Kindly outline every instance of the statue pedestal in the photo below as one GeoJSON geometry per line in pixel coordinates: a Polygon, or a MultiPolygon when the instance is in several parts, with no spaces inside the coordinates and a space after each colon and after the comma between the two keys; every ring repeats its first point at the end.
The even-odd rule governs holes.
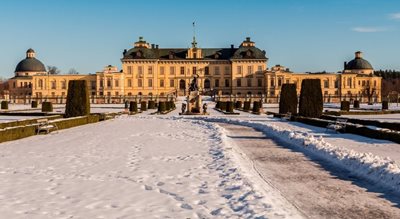
{"type": "Polygon", "coordinates": [[[186,103],[186,112],[182,114],[185,115],[208,115],[208,113],[203,113],[202,110],[203,112],[202,106],[203,108],[201,96],[199,93],[199,91],[193,91],[187,96],[186,103]]]}

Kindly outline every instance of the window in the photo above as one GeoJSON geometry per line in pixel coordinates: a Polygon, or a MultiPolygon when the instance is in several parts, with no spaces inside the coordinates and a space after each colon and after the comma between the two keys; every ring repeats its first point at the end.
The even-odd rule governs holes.
{"type": "Polygon", "coordinates": [[[224,72],[225,70],[224,74],[226,75],[230,75],[230,67],[229,66],[225,66],[225,68],[224,72]]]}
{"type": "Polygon", "coordinates": [[[119,96],[119,92],[115,92],[115,96],[119,96]]]}
{"type": "Polygon", "coordinates": [[[170,75],[175,75],[175,67],[172,67],[171,65],[170,70],[170,75]]]}
{"type": "Polygon", "coordinates": [[[128,73],[127,71],[128,74],[132,74],[132,66],[128,66],[127,69],[128,73]]]}
{"type": "Polygon", "coordinates": [[[96,89],[96,81],[91,81],[91,89],[94,90],[96,89]]]}
{"type": "Polygon", "coordinates": [[[185,67],[181,66],[183,67],[180,67],[180,73],[181,75],[185,75],[185,67]]]}
{"type": "Polygon", "coordinates": [[[66,81],[61,81],[61,87],[62,89],[66,89],[66,81]]]}
{"type": "Polygon", "coordinates": [[[55,97],[55,92],[51,92],[51,96],[54,97],[55,97]]]}
{"type": "Polygon", "coordinates": [[[262,65],[259,65],[257,68],[258,73],[259,72],[262,72],[262,65]]]}
{"type": "Polygon", "coordinates": [[[130,79],[128,79],[127,84],[128,87],[132,87],[132,80],[130,79]]]}
{"type": "Polygon", "coordinates": [[[107,92],[107,96],[111,96],[111,92],[107,92]]]}
{"type": "Polygon", "coordinates": [[[138,79],[138,87],[143,87],[143,83],[142,79],[138,79]]]}
{"type": "Polygon", "coordinates": [[[257,81],[257,85],[258,87],[262,87],[262,79],[258,79],[257,81]]]}
{"type": "Polygon", "coordinates": [[[153,73],[153,67],[152,66],[148,66],[148,74],[152,75],[153,73]]]}
{"type": "Polygon", "coordinates": [[[275,86],[274,79],[271,79],[270,82],[270,86],[273,87],[275,86]]]}
{"type": "MultiPolygon", "coordinates": [[[[41,88],[43,88],[43,80],[41,79],[39,79],[38,83],[38,87],[41,88]]],[[[14,81],[14,83],[14,89],[16,86],[14,81]]]]}
{"type": "Polygon", "coordinates": [[[103,80],[100,80],[100,86],[101,88],[105,86],[104,85],[103,80]]]}
{"type": "Polygon", "coordinates": [[[153,87],[153,81],[150,77],[150,79],[148,79],[148,87],[153,87]]]}
{"type": "Polygon", "coordinates": [[[192,72],[194,76],[197,72],[197,68],[196,67],[192,67],[192,72]]]}
{"type": "Polygon", "coordinates": [[[237,74],[242,74],[242,66],[237,66],[237,74]]]}
{"type": "Polygon", "coordinates": [[[160,79],[160,87],[164,87],[164,79],[160,79]]]}
{"type": "Polygon", "coordinates": [[[347,80],[347,86],[351,87],[352,81],[351,77],[350,79],[349,77],[347,80]]]}
{"type": "Polygon", "coordinates": [[[229,87],[230,86],[229,79],[225,79],[225,87],[229,87]]]}
{"type": "Polygon", "coordinates": [[[26,82],[24,82],[24,88],[27,88],[28,87],[28,83],[26,82]]]}
{"type": "Polygon", "coordinates": [[[175,87],[174,84],[174,79],[170,79],[170,87],[175,87]]]}
{"type": "Polygon", "coordinates": [[[324,91],[324,95],[327,96],[328,95],[328,91],[324,91]]]}
{"type": "Polygon", "coordinates": [[[334,86],[335,88],[339,88],[339,80],[335,80],[334,86]]]}
{"type": "Polygon", "coordinates": [[[215,84],[215,87],[219,87],[219,79],[215,79],[215,83],[214,81],[215,84]]]}
{"type": "Polygon", "coordinates": [[[207,67],[209,66],[205,67],[205,75],[209,75],[209,67],[207,67]]]}
{"type": "Polygon", "coordinates": [[[377,81],[374,81],[374,87],[378,86],[377,85],[377,81]]]}
{"type": "Polygon", "coordinates": [[[365,86],[366,84],[367,83],[363,80],[362,82],[362,86],[365,86]]]}
{"type": "Polygon", "coordinates": [[[115,87],[119,87],[119,79],[115,79],[114,81],[115,87]]]}
{"type": "Polygon", "coordinates": [[[138,66],[138,73],[141,78],[143,74],[143,66],[138,66]]]}
{"type": "Polygon", "coordinates": [[[252,80],[253,79],[249,78],[247,80],[247,86],[250,87],[252,86],[252,80]]]}
{"type": "Polygon", "coordinates": [[[239,79],[241,78],[237,79],[237,87],[241,87],[241,79],[239,79]]]}
{"type": "Polygon", "coordinates": [[[248,66],[247,69],[247,74],[252,74],[253,73],[253,69],[252,66],[248,66]]]}
{"type": "Polygon", "coordinates": [[[107,87],[110,88],[111,86],[111,79],[109,77],[107,80],[107,87]]]}
{"type": "Polygon", "coordinates": [[[51,84],[51,89],[56,89],[56,81],[52,81],[51,84]]]}
{"type": "Polygon", "coordinates": [[[65,92],[62,92],[61,95],[64,96],[65,96],[65,92]]]}
{"type": "Polygon", "coordinates": [[[160,75],[164,75],[165,68],[162,66],[160,68],[160,75]]]}
{"type": "Polygon", "coordinates": [[[329,81],[328,80],[324,80],[324,88],[329,88],[329,81]]]}
{"type": "Polygon", "coordinates": [[[215,66],[214,71],[215,71],[215,75],[219,75],[220,73],[220,67],[219,66],[215,66]]]}
{"type": "Polygon", "coordinates": [[[282,86],[282,78],[278,78],[278,87],[282,86]]]}

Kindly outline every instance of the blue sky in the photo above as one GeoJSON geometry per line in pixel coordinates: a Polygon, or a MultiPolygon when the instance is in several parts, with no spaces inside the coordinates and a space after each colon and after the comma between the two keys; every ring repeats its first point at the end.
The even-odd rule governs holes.
{"type": "Polygon", "coordinates": [[[129,49],[139,36],[143,36],[148,41],[164,47],[189,47],[192,36],[192,22],[196,20],[197,38],[200,47],[229,47],[231,43],[238,46],[245,37],[250,36],[259,48],[266,50],[269,59],[268,66],[279,64],[289,67],[295,72],[318,71],[338,71],[342,69],[344,61],[352,59],[356,50],[364,51],[364,57],[371,62],[375,69],[400,69],[400,0],[337,0],[333,1],[309,0],[206,0],[200,1],[178,0],[145,0],[140,1],[114,0],[105,1],[99,0],[48,0],[24,1],[5,0],[0,2],[0,77],[11,77],[18,62],[25,57],[25,51],[29,48],[35,49],[38,58],[46,65],[58,66],[65,74],[71,67],[82,73],[94,73],[109,64],[121,66],[120,60],[123,49],[129,49]]]}

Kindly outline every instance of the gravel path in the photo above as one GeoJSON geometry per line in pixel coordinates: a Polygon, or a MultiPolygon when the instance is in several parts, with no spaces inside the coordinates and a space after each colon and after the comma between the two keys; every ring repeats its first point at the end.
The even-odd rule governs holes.
{"type": "Polygon", "coordinates": [[[285,198],[295,206],[305,215],[310,218],[400,218],[400,210],[399,205],[400,201],[395,194],[383,193],[366,182],[353,176],[346,171],[337,168],[321,160],[308,156],[289,147],[283,147],[260,132],[248,127],[220,123],[221,126],[228,130],[228,135],[254,163],[254,167],[266,182],[279,190],[285,198]]]}

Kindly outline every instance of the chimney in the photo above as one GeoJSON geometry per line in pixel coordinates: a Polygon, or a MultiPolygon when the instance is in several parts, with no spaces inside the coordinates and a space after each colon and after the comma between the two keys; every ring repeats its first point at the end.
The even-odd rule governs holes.
{"type": "Polygon", "coordinates": [[[355,57],[359,59],[360,58],[362,58],[362,52],[361,51],[357,51],[355,54],[355,57]]]}
{"type": "Polygon", "coordinates": [[[159,49],[159,45],[156,45],[156,49],[159,49]]]}
{"type": "Polygon", "coordinates": [[[151,44],[151,48],[154,49],[155,48],[155,44],[151,44]]]}
{"type": "Polygon", "coordinates": [[[246,37],[246,41],[249,42],[250,42],[251,37],[250,39],[250,37],[246,37]]]}
{"type": "Polygon", "coordinates": [[[234,49],[234,44],[231,44],[231,49],[234,49]]]}

